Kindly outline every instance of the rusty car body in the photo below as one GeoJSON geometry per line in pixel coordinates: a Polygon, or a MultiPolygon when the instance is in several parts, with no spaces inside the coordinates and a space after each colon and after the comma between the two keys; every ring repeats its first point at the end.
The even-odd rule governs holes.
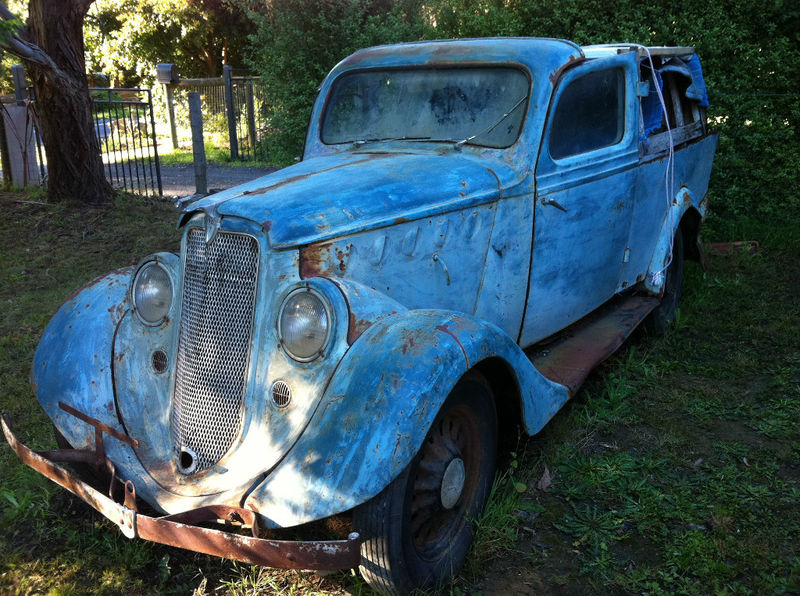
{"type": "Polygon", "coordinates": [[[650,48],[634,45],[580,47],[566,40],[511,38],[421,42],[365,49],[341,61],[323,82],[311,118],[302,161],[264,178],[181,205],[181,254],[158,253],[93,281],[62,306],[47,327],[33,361],[33,382],[39,401],[63,437],[61,450],[35,453],[17,441],[6,418],[3,431],[23,461],[74,492],[133,536],[265,565],[326,569],[357,566],[379,592],[402,593],[446,582],[458,572],[471,542],[471,523],[485,505],[493,479],[498,432],[515,422],[532,435],[540,430],[582,383],[593,366],[616,350],[641,321],[660,331],[672,321],[679,300],[684,257],[702,259],[699,237],[716,137],[706,129],[706,86],[693,48],[650,48]],[[291,527],[352,511],[353,533],[339,540],[295,542],[262,538],[263,530],[291,527]],[[94,488],[57,462],[90,462],[113,478],[108,491],[94,488]],[[213,519],[250,529],[249,537],[201,524],[213,519]],[[137,512],[143,500],[162,517],[137,512]]]}

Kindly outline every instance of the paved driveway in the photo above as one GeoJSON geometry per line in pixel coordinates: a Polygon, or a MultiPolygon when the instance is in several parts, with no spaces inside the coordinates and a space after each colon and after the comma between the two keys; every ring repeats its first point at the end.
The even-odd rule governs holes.
{"type": "MultiPolygon", "coordinates": [[[[214,192],[232,187],[249,181],[275,171],[278,168],[268,167],[226,166],[209,163],[207,167],[207,176],[209,192],[214,192]]],[[[195,194],[194,169],[192,164],[187,165],[161,166],[161,172],[163,191],[164,196],[168,198],[182,197],[195,194]]]]}

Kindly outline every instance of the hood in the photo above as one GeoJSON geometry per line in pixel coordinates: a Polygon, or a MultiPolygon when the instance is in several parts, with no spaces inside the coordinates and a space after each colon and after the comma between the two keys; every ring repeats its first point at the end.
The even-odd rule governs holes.
{"type": "Polygon", "coordinates": [[[518,184],[524,175],[515,171],[506,163],[468,154],[347,152],[310,159],[266,176],[187,205],[184,210],[184,222],[189,214],[202,211],[213,218],[229,216],[244,218],[257,222],[267,235],[270,246],[274,248],[289,248],[384,226],[400,221],[420,218],[459,208],[464,208],[498,199],[510,187],[518,184]]]}

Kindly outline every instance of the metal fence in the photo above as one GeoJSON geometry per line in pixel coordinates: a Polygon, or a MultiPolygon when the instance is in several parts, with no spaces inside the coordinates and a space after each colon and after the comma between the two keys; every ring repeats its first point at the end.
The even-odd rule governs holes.
{"type": "Polygon", "coordinates": [[[107,179],[113,186],[130,192],[147,196],[161,196],[163,192],[153,112],[152,95],[150,89],[129,88],[91,88],[95,132],[100,146],[107,179]]]}
{"type": "Polygon", "coordinates": [[[6,182],[24,187],[43,183],[46,179],[46,163],[43,145],[36,123],[36,114],[33,102],[26,99],[20,100],[4,96],[0,102],[0,143],[2,143],[2,163],[3,177],[6,182]]]}
{"type": "Polygon", "coordinates": [[[260,158],[259,143],[263,137],[267,126],[266,115],[267,93],[259,78],[252,76],[248,70],[224,66],[224,77],[200,79],[180,79],[173,83],[166,84],[168,116],[174,148],[178,148],[182,142],[189,140],[189,122],[188,95],[194,91],[200,94],[204,125],[207,138],[213,145],[228,148],[233,159],[252,160],[260,158]]]}
{"type": "MultiPolygon", "coordinates": [[[[127,192],[156,197],[163,195],[151,91],[147,89],[123,88],[90,88],[94,129],[102,156],[106,177],[111,185],[127,192]]],[[[38,126],[37,110],[47,109],[37,104],[32,86],[26,86],[24,67],[16,65],[12,67],[16,97],[3,104],[0,139],[3,145],[3,170],[5,179],[24,186],[46,182],[47,164],[43,141],[38,126]]]]}

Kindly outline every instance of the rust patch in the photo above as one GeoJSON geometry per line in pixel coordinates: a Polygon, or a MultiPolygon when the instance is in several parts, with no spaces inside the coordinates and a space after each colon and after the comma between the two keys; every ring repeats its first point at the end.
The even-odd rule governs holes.
{"type": "Polygon", "coordinates": [[[352,248],[352,243],[346,246],[345,250],[337,249],[336,252],[336,257],[339,261],[338,268],[341,273],[344,273],[346,270],[346,261],[350,255],[350,251],[352,248]]]}
{"type": "Polygon", "coordinates": [[[392,457],[393,461],[396,458],[398,449],[399,449],[400,443],[402,437],[402,433],[398,433],[397,437],[396,444],[393,451],[392,457]]]}
{"type": "Polygon", "coordinates": [[[658,304],[658,299],[634,296],[612,300],[607,307],[592,314],[570,327],[570,331],[562,335],[554,343],[548,344],[547,350],[537,352],[535,348],[528,348],[525,353],[539,372],[549,379],[568,388],[570,395],[574,395],[593,368],[616,351],[630,334],[658,304]]]}
{"type": "Polygon", "coordinates": [[[468,369],[470,365],[469,359],[465,350],[463,346],[456,335],[452,332],[448,326],[444,325],[436,325],[435,329],[444,333],[445,333],[454,339],[460,348],[465,359],[466,365],[468,369]]]}
{"type": "Polygon", "coordinates": [[[491,174],[492,174],[496,181],[498,190],[499,190],[500,194],[499,198],[502,198],[503,195],[501,182],[499,177],[495,171],[491,168],[486,167],[488,168],[485,169],[491,174]]]}
{"type": "Polygon", "coordinates": [[[264,234],[268,234],[270,231],[272,227],[273,223],[271,220],[267,220],[262,223],[262,230],[264,234]]]}
{"type": "Polygon", "coordinates": [[[572,66],[585,60],[585,56],[570,56],[569,60],[558,68],[553,71],[550,76],[550,81],[553,86],[555,86],[562,73],[566,70],[572,66]]]}
{"type": "Polygon", "coordinates": [[[306,279],[323,275],[328,271],[330,257],[331,243],[325,243],[323,244],[318,244],[301,247],[300,252],[299,264],[300,268],[300,278],[306,279]]]}
{"type": "Polygon", "coordinates": [[[259,525],[263,521],[256,513],[257,503],[250,503],[252,510],[220,504],[206,506],[176,514],[156,518],[137,512],[136,491],[132,482],[125,482],[124,504],[128,511],[120,518],[122,503],[94,488],[55,462],[73,462],[96,463],[114,478],[115,466],[103,455],[101,442],[96,449],[71,449],[35,452],[19,442],[11,430],[9,418],[4,414],[2,418],[2,429],[7,441],[22,462],[72,493],[119,526],[128,537],[142,539],[256,565],[296,569],[343,569],[357,566],[360,558],[361,537],[356,533],[349,534],[346,540],[300,541],[283,541],[259,538],[259,525]],[[243,535],[199,526],[222,519],[237,526],[250,525],[251,536],[243,535]]]}
{"type": "Polygon", "coordinates": [[[372,325],[371,321],[360,319],[351,311],[349,314],[349,321],[347,341],[350,346],[372,325]]]}
{"type": "Polygon", "coordinates": [[[758,253],[760,249],[758,241],[735,241],[731,242],[714,242],[709,244],[708,252],[713,255],[722,256],[728,256],[737,253],[746,253],[750,255],[754,255],[758,253]]]}

